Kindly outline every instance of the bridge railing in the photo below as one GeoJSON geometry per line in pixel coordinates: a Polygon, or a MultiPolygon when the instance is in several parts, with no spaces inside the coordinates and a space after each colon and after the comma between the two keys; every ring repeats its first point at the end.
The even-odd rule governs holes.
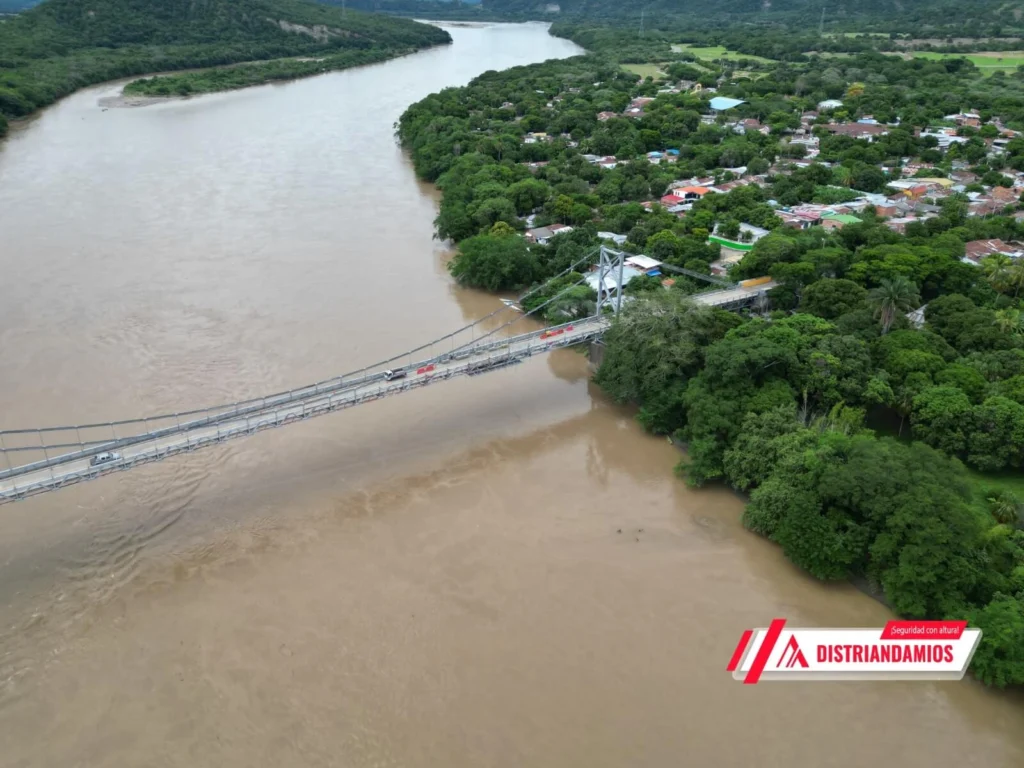
{"type": "MultiPolygon", "coordinates": [[[[207,413],[201,419],[184,420],[177,414],[126,421],[32,430],[8,430],[0,433],[0,445],[7,461],[7,468],[0,470],[0,480],[7,479],[94,456],[106,452],[116,451],[179,434],[186,434],[243,418],[259,416],[264,413],[341,392],[360,389],[385,380],[384,369],[348,379],[339,376],[329,384],[320,383],[295,389],[281,394],[248,401],[248,405],[236,404],[211,414],[201,411],[192,413],[207,413]],[[166,426],[118,437],[116,428],[131,425],[151,425],[170,421],[166,426]],[[11,454],[43,453],[44,459],[15,465],[11,460],[11,454]],[[44,442],[43,435],[75,432],[77,439],[73,442],[44,442]],[[110,429],[112,437],[82,440],[82,432],[110,429]],[[35,437],[37,442],[14,446],[8,445],[12,436],[35,437]]],[[[409,363],[408,368],[415,369],[473,357],[521,344],[543,334],[596,322],[603,324],[608,322],[605,318],[591,317],[488,342],[480,342],[409,363]]]]}
{"type": "MultiPolygon", "coordinates": [[[[390,366],[416,368],[477,354],[484,350],[496,349],[543,330],[499,338],[486,344],[482,340],[507,329],[548,305],[574,286],[567,286],[534,309],[476,338],[477,327],[509,309],[504,305],[487,316],[444,336],[394,357],[317,383],[230,404],[133,419],[81,425],[0,431],[0,448],[6,468],[0,463],[0,480],[17,475],[140,444],[148,441],[208,427],[234,419],[354,387],[361,387],[382,379],[390,366]],[[15,464],[11,457],[23,455],[43,458],[15,464]],[[415,362],[412,356],[429,349],[429,356],[415,362]],[[469,335],[469,341],[456,345],[459,335],[469,335]],[[434,352],[448,342],[452,345],[447,352],[434,352]]],[[[589,253],[551,280],[564,276],[594,257],[589,253]]],[[[542,289],[550,280],[519,297],[521,301],[542,289]]]]}
{"type": "MultiPolygon", "coordinates": [[[[568,286],[531,311],[476,338],[476,326],[486,318],[399,356],[324,381],[261,397],[209,408],[120,421],[72,426],[0,431],[0,448],[7,468],[0,464],[0,481],[89,458],[108,451],[119,451],[180,435],[187,436],[206,430],[219,434],[222,425],[255,419],[272,412],[289,411],[297,404],[301,415],[307,404],[321,402],[326,397],[329,404],[335,396],[383,384],[387,367],[400,360],[410,370],[474,359],[502,350],[510,351],[525,344],[527,348],[544,333],[554,335],[576,325],[579,330],[592,325],[598,334],[610,322],[608,317],[597,315],[523,333],[494,337],[549,304],[572,286],[568,286]],[[457,346],[456,337],[469,330],[470,341],[457,346]],[[414,361],[413,354],[429,349],[430,355],[414,361]],[[451,349],[434,353],[445,342],[451,342],[451,349]],[[32,461],[12,461],[12,457],[33,457],[32,461]]],[[[738,287],[695,297],[701,303],[712,306],[743,306],[771,286],[766,285],[749,292],[738,287]]],[[[494,317],[508,308],[504,306],[487,317],[494,317]]],[[[565,346],[564,339],[546,346],[565,346]]],[[[572,344],[585,339],[577,333],[572,344]]]]}
{"type": "MultiPolygon", "coordinates": [[[[290,423],[347,408],[463,375],[475,375],[516,364],[538,353],[591,340],[602,333],[606,323],[589,323],[577,321],[519,337],[520,345],[503,351],[492,343],[485,354],[475,356],[458,365],[448,367],[436,373],[388,382],[382,380],[370,389],[366,387],[322,395],[314,400],[271,409],[256,415],[247,415],[198,430],[198,434],[187,432],[177,441],[160,443],[140,450],[113,463],[96,467],[87,466],[59,477],[54,474],[52,464],[50,475],[19,485],[15,476],[8,487],[0,489],[0,502],[9,501],[165,458],[174,455],[290,423]],[[571,327],[573,335],[555,334],[550,338],[539,338],[543,333],[571,327]]],[[[32,473],[48,469],[36,467],[32,473]]]]}

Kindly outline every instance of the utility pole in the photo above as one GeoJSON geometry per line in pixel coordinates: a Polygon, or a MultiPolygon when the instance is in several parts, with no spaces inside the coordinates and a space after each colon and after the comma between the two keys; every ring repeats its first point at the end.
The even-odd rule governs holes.
{"type": "Polygon", "coordinates": [[[644,35],[644,26],[645,8],[642,8],[641,11],[640,34],[641,39],[644,35]]]}
{"type": "Polygon", "coordinates": [[[824,22],[825,16],[825,6],[823,5],[821,13],[820,21],[819,26],[819,37],[823,37],[824,22]]]}

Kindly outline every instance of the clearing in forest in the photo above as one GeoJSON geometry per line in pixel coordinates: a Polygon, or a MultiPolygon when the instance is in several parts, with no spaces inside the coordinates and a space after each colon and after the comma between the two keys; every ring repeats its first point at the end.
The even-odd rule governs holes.
{"type": "Polygon", "coordinates": [[[942,53],[923,51],[914,51],[909,54],[916,58],[939,60],[964,57],[972,62],[983,74],[990,75],[996,71],[1012,72],[1016,70],[1018,66],[1024,65],[1024,51],[977,52],[973,53],[942,53]]]}
{"type": "Polygon", "coordinates": [[[666,65],[662,63],[645,63],[643,64],[622,64],[623,68],[633,73],[638,75],[642,78],[651,77],[656,80],[665,78],[667,76],[661,68],[666,65]]]}
{"type": "Polygon", "coordinates": [[[711,61],[721,59],[733,61],[746,60],[763,63],[774,63],[774,60],[762,57],[729,50],[722,46],[715,46],[701,47],[688,44],[671,45],[673,51],[679,53],[690,53],[698,58],[711,61]]]}

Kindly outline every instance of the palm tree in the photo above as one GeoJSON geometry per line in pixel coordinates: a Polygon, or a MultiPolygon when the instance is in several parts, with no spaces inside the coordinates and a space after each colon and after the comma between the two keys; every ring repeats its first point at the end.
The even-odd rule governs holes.
{"type": "Polygon", "coordinates": [[[1022,288],[1024,288],[1024,259],[1014,259],[1012,266],[1008,270],[1006,280],[1008,287],[1014,288],[1014,298],[1017,298],[1022,288]]]}
{"type": "Polygon", "coordinates": [[[990,511],[998,524],[1011,525],[1018,524],[1021,519],[1022,504],[1015,495],[1007,491],[997,491],[988,500],[990,511]]]}
{"type": "Polygon", "coordinates": [[[1002,290],[1008,286],[1008,281],[1011,267],[1013,262],[1011,258],[1001,253],[995,253],[987,256],[980,261],[980,265],[989,281],[996,290],[1002,290]]]}
{"type": "Polygon", "coordinates": [[[875,316],[880,318],[882,325],[882,335],[887,334],[899,313],[906,313],[920,304],[920,297],[916,284],[905,277],[900,275],[890,279],[881,279],[879,287],[870,290],[868,297],[869,301],[875,308],[875,316]]]}
{"type": "Polygon", "coordinates": [[[1017,309],[1007,308],[996,312],[995,323],[999,330],[1005,333],[1016,335],[1024,335],[1024,315],[1017,309]]]}
{"type": "Polygon", "coordinates": [[[833,182],[845,187],[851,187],[853,175],[851,170],[844,166],[839,165],[833,167],[832,172],[833,182]]]}
{"type": "Polygon", "coordinates": [[[911,413],[914,399],[919,392],[911,387],[904,386],[899,388],[894,394],[894,401],[892,405],[901,418],[898,431],[898,437],[902,437],[902,428],[904,425],[906,417],[911,413]]]}

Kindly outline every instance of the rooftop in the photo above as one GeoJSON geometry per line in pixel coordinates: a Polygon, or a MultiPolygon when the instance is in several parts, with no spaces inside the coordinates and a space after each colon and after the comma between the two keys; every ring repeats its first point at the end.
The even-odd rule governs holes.
{"type": "Polygon", "coordinates": [[[716,97],[711,99],[709,105],[712,110],[719,111],[728,110],[736,107],[744,103],[744,100],[734,99],[726,97],[716,97]]]}
{"type": "Polygon", "coordinates": [[[629,256],[625,261],[626,265],[635,267],[639,269],[646,270],[652,269],[660,266],[662,262],[650,257],[643,255],[629,256]]]}
{"type": "Polygon", "coordinates": [[[965,244],[965,255],[964,260],[976,263],[987,256],[998,253],[1014,257],[1020,257],[1021,251],[1018,244],[1009,244],[999,239],[991,239],[989,240],[978,240],[969,242],[965,244]]]}
{"type": "Polygon", "coordinates": [[[831,123],[825,126],[830,133],[851,136],[855,138],[860,136],[869,135],[880,135],[888,132],[888,127],[883,125],[874,124],[852,123],[831,123]]]}
{"type": "MultiPolygon", "coordinates": [[[[619,270],[613,270],[605,275],[602,288],[606,292],[613,292],[617,290],[618,284],[619,270]]],[[[630,282],[633,278],[644,274],[640,270],[629,266],[622,266],[622,285],[624,286],[630,282]]],[[[599,276],[598,271],[592,271],[585,276],[585,282],[593,289],[597,292],[599,284],[599,276]]]]}
{"type": "Polygon", "coordinates": [[[844,224],[852,224],[861,223],[862,220],[855,216],[848,214],[828,213],[824,213],[822,217],[838,221],[844,224]]]}

